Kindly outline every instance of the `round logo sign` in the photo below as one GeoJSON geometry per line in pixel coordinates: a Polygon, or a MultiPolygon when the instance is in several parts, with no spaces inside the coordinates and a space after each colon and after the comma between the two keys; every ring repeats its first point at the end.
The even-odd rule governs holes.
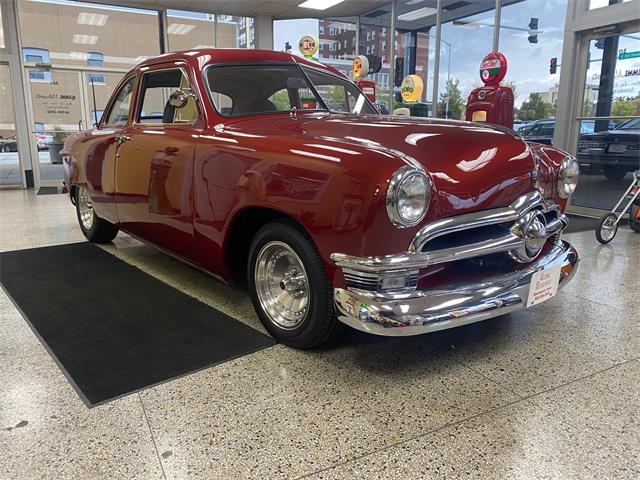
{"type": "Polygon", "coordinates": [[[405,102],[412,103],[419,101],[421,97],[424,88],[424,84],[422,78],[417,75],[409,75],[404,78],[400,88],[402,98],[405,102]]]}
{"type": "Polygon", "coordinates": [[[355,79],[363,78],[366,77],[369,72],[369,62],[367,57],[363,55],[360,55],[354,58],[353,65],[353,74],[355,79]]]}
{"type": "Polygon", "coordinates": [[[498,51],[494,51],[487,55],[483,60],[480,67],[480,76],[482,81],[487,85],[498,85],[504,78],[507,71],[507,61],[505,56],[498,51]]]}
{"type": "Polygon", "coordinates": [[[318,49],[318,42],[317,38],[311,35],[304,35],[299,42],[299,51],[306,57],[311,57],[317,53],[318,49]]]}

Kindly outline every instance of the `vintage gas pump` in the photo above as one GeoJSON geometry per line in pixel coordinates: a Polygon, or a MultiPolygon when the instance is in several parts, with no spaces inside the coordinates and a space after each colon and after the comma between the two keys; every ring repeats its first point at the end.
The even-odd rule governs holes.
{"type": "Polygon", "coordinates": [[[485,85],[474,89],[469,96],[466,111],[466,121],[484,122],[513,128],[513,121],[514,99],[513,92],[510,87],[499,85],[506,75],[507,69],[507,61],[505,56],[499,52],[495,51],[487,55],[482,62],[480,68],[480,77],[485,85]]]}
{"type": "Polygon", "coordinates": [[[374,81],[366,80],[367,75],[371,73],[376,73],[380,71],[382,65],[380,57],[369,55],[358,55],[353,62],[353,71],[354,81],[358,87],[366,96],[371,102],[376,103],[376,85],[374,81]]]}

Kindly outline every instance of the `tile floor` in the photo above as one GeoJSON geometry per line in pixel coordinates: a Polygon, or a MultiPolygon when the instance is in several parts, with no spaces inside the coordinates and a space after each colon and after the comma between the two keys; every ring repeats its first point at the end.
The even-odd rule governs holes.
{"type": "MultiPolygon", "coordinates": [[[[566,236],[580,251],[583,263],[571,284],[556,298],[531,310],[427,336],[404,338],[382,338],[349,331],[333,343],[305,353],[279,345],[88,410],[5,294],[0,292],[0,479],[196,479],[302,478],[318,479],[440,478],[640,478],[640,334],[640,236],[624,228],[609,246],[598,245],[591,231],[566,236]]],[[[64,196],[39,196],[19,190],[0,190],[0,251],[83,241],[73,209],[64,196]]],[[[123,234],[107,250],[162,280],[262,331],[246,293],[229,287],[123,234]]]]}

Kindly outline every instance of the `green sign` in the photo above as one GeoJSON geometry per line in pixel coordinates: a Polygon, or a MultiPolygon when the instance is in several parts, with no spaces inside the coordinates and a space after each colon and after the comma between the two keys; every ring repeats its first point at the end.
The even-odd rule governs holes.
{"type": "Polygon", "coordinates": [[[640,58],[640,51],[630,52],[623,51],[619,53],[618,59],[621,60],[631,59],[636,58],[640,58]]]}

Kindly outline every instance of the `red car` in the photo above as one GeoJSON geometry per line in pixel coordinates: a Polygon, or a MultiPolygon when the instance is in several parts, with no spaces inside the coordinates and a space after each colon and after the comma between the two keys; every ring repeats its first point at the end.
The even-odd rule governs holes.
{"type": "Polygon", "coordinates": [[[578,167],[574,158],[550,146],[529,145],[502,128],[456,121],[383,117],[350,80],[333,68],[284,53],[248,50],[205,49],[163,55],[143,62],[124,77],[116,89],[97,128],[68,138],[64,153],[65,178],[84,235],[92,242],[109,242],[121,230],[229,281],[247,281],[257,314],[271,334],[285,344],[305,349],[334,337],[344,324],[379,335],[414,335],[479,321],[545,301],[570,279],[578,263],[577,251],[560,237],[568,221],[562,210],[577,184],[578,167]]]}

